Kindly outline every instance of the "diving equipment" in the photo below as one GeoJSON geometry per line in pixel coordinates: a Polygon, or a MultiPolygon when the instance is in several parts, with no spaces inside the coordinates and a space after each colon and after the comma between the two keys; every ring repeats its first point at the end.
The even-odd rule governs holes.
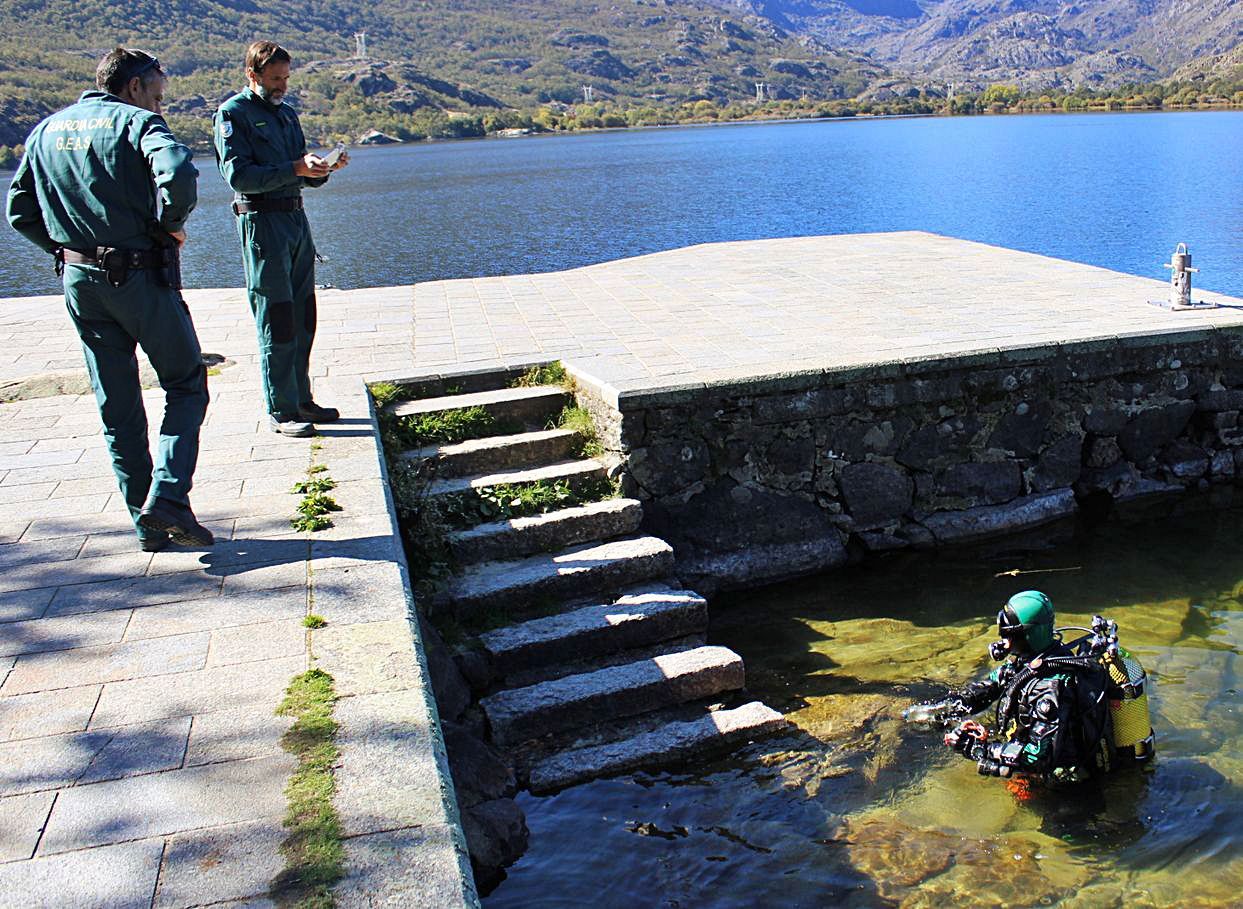
{"type": "Polygon", "coordinates": [[[1142,761],[1149,760],[1155,753],[1155,734],[1151,724],[1150,711],[1146,688],[1146,672],[1136,656],[1118,644],[1117,623],[1098,615],[1093,617],[1091,629],[1057,628],[1058,633],[1067,630],[1082,630],[1091,632],[1072,645],[1079,653],[1098,658],[1107,671],[1108,683],[1106,694],[1109,704],[1114,745],[1119,757],[1142,761]]]}
{"type": "Polygon", "coordinates": [[[1051,601],[1046,595],[1038,591],[1023,591],[1011,597],[997,615],[998,630],[1001,640],[990,646],[990,653],[994,660],[1000,660],[1010,653],[1040,654],[1054,643],[1054,613],[1051,601]]]}
{"type": "Polygon", "coordinates": [[[954,720],[971,715],[971,709],[959,698],[955,696],[949,696],[939,701],[933,702],[923,702],[909,706],[903,710],[902,717],[904,721],[918,725],[947,725],[954,720]]]}

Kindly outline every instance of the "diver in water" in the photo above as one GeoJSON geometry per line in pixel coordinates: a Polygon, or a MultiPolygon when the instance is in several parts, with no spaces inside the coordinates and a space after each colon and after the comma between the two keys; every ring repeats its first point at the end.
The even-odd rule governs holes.
{"type": "Polygon", "coordinates": [[[1086,780],[1111,769],[1121,757],[1143,760],[1153,753],[1142,666],[1117,645],[1116,624],[1097,616],[1090,634],[1068,645],[1054,628],[1054,610],[1048,597],[1039,591],[1025,591],[1012,596],[998,614],[999,640],[990,645],[990,655],[1003,663],[985,680],[971,683],[937,705],[923,705],[957,717],[974,714],[997,702],[992,733],[977,721],[966,720],[944,735],[945,744],[976,763],[980,774],[1007,778],[1022,777],[1052,786],[1086,780]]]}

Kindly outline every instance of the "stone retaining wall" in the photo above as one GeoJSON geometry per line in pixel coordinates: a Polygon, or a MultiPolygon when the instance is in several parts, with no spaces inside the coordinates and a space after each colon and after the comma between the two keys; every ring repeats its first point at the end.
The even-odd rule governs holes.
{"type": "Polygon", "coordinates": [[[741,586],[842,565],[853,555],[912,546],[934,547],[1002,534],[1072,515],[1084,504],[1199,488],[1243,478],[1243,329],[1225,328],[1106,338],[1075,343],[896,362],[634,393],[618,392],[577,373],[581,399],[605,427],[602,435],[613,456],[626,462],[625,493],[643,499],[650,528],[674,544],[683,581],[702,589],[741,586]]]}

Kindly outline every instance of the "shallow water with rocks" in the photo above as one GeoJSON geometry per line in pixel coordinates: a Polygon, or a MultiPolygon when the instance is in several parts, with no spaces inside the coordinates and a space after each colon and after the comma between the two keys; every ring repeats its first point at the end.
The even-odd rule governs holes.
{"type": "Polygon", "coordinates": [[[530,849],[485,903],[492,907],[1011,906],[1121,907],[1236,906],[1243,883],[1243,732],[1238,695],[1243,612],[1243,510],[1209,511],[1187,502],[1111,520],[1093,529],[1068,525],[1032,538],[956,554],[907,553],[828,575],[730,596],[713,604],[712,641],[735,648],[747,661],[749,693],[783,711],[795,728],[787,735],[754,744],[726,758],[584,784],[547,798],[521,797],[531,834],[530,849]],[[1101,785],[1068,795],[1015,793],[941,746],[939,733],[901,723],[903,707],[987,672],[996,611],[1010,594],[1033,587],[1051,595],[1062,625],[1087,625],[1095,612],[1117,620],[1122,641],[1148,669],[1158,754],[1151,766],[1116,772],[1101,785]]]}

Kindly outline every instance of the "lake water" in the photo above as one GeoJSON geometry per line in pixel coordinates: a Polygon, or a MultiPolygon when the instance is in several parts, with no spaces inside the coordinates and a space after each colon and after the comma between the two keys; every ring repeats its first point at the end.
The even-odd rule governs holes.
{"type": "Polygon", "coordinates": [[[1243,882],[1243,726],[1238,693],[1243,637],[1243,539],[1237,510],[1174,516],[1161,512],[1087,531],[1066,525],[1061,539],[1033,548],[1003,547],[947,554],[907,554],[714,602],[710,642],[733,647],[746,661],[748,695],[771,704],[796,725],[790,734],[754,744],[727,758],[587,783],[547,798],[519,797],[531,832],[530,848],[485,903],[488,908],[783,907],[1018,907],[1054,905],[1077,909],[1238,906],[1243,882]],[[1097,612],[1119,621],[1121,643],[1137,655],[1148,671],[1158,756],[1147,766],[1117,771],[1098,789],[1023,799],[942,746],[939,733],[902,724],[901,708],[987,673],[997,608],[1010,594],[1033,586],[1051,595],[1060,625],[1086,625],[1097,612]]]}
{"type": "MultiPolygon", "coordinates": [[[[753,124],[431,144],[356,150],[351,167],[305,195],[319,250],[330,260],[318,270],[319,281],[346,288],[408,284],[432,279],[555,270],[703,242],[801,235],[921,229],[1160,278],[1176,242],[1187,242],[1201,271],[1196,284],[1222,293],[1243,294],[1243,111],[1152,114],[1053,115],[753,124]]],[[[243,277],[228,193],[209,156],[199,156],[201,205],[190,222],[184,272],[188,287],[240,286],[243,277]]],[[[0,297],[59,291],[47,257],[11,231],[0,234],[0,297]]]]}

